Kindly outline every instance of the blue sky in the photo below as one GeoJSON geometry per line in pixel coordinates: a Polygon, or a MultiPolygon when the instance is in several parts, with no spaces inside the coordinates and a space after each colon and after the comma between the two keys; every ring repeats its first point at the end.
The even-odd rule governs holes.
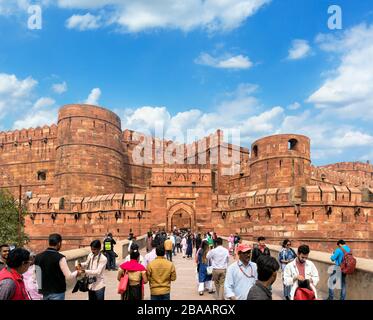
{"type": "Polygon", "coordinates": [[[65,104],[86,102],[103,106],[115,111],[122,119],[122,127],[151,133],[155,124],[164,126],[167,137],[179,139],[191,128],[202,137],[218,129],[241,129],[241,144],[248,146],[257,138],[275,133],[300,133],[311,137],[313,162],[318,165],[342,161],[373,161],[373,3],[368,0],[357,1],[267,0],[66,0],[0,0],[0,130],[27,128],[56,122],[58,108],[65,104]],[[42,10],[42,30],[28,30],[28,7],[38,3],[42,10]],[[328,9],[330,5],[339,5],[342,10],[342,30],[329,30],[328,25],[328,9]]]}

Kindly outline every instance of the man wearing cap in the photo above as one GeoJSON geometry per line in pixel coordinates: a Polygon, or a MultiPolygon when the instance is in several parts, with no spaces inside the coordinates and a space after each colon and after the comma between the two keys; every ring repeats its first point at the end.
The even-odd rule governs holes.
{"type": "Polygon", "coordinates": [[[229,300],[246,300],[249,292],[251,288],[255,283],[258,277],[257,272],[257,267],[256,263],[250,261],[252,249],[252,245],[242,243],[237,246],[237,251],[239,259],[237,262],[235,262],[228,267],[224,286],[225,294],[225,298],[229,300]]]}

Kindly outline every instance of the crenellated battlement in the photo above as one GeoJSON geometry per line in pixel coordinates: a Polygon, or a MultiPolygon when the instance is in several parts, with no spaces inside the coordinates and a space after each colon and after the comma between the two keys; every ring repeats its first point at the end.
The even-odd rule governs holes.
{"type": "Polygon", "coordinates": [[[25,129],[9,131],[0,131],[0,145],[6,146],[9,145],[16,146],[21,144],[25,144],[29,145],[36,141],[44,141],[44,139],[55,139],[57,136],[57,131],[58,127],[54,124],[50,125],[52,126],[47,126],[25,129]]]}

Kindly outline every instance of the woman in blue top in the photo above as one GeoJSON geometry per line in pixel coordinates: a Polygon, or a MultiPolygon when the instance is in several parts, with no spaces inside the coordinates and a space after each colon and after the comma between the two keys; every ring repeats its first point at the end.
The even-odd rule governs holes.
{"type": "MultiPolygon", "coordinates": [[[[281,265],[282,273],[284,273],[284,270],[287,264],[294,260],[297,256],[295,252],[291,247],[291,242],[288,238],[283,241],[282,247],[283,247],[281,251],[279,253],[279,261],[281,265]]],[[[290,300],[290,298],[291,286],[289,286],[283,285],[284,297],[286,300],[290,300]]]]}
{"type": "Polygon", "coordinates": [[[212,284],[212,275],[207,274],[207,268],[209,264],[208,262],[207,255],[208,251],[210,250],[208,242],[205,239],[202,243],[201,248],[198,252],[198,261],[197,259],[198,267],[197,266],[198,273],[199,285],[198,290],[200,295],[204,294],[205,283],[209,293],[213,293],[212,284]]]}

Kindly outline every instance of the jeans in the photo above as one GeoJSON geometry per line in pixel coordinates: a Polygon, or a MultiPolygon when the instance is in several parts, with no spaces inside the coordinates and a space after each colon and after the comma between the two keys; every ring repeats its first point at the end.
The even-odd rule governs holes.
{"type": "Polygon", "coordinates": [[[104,298],[105,294],[105,287],[96,291],[90,290],[88,292],[88,296],[90,301],[105,300],[104,298]]]}
{"type": "MultiPolygon", "coordinates": [[[[331,281],[330,278],[335,277],[336,274],[340,276],[341,277],[340,281],[341,285],[341,291],[340,300],[345,300],[346,298],[346,274],[345,274],[340,271],[340,267],[336,267],[333,271],[329,278],[329,281],[331,281]],[[338,274],[337,272],[338,269],[338,274]]],[[[333,288],[329,288],[329,294],[328,298],[329,300],[333,300],[334,298],[334,290],[333,288]]],[[[335,284],[339,279],[336,278],[333,284],[335,284]]]]}
{"type": "Polygon", "coordinates": [[[172,250],[172,254],[175,255],[176,255],[175,251],[176,247],[177,246],[173,244],[172,250]]]}
{"type": "Polygon", "coordinates": [[[115,257],[116,259],[115,252],[113,251],[106,251],[107,263],[107,267],[105,267],[109,270],[116,270],[116,266],[115,257]]]}
{"type": "Polygon", "coordinates": [[[177,251],[177,253],[181,253],[182,249],[181,251],[181,245],[179,244],[176,245],[177,251]]]}
{"type": "Polygon", "coordinates": [[[284,298],[289,298],[290,300],[290,294],[292,286],[289,286],[283,285],[284,298]]]}
{"type": "Polygon", "coordinates": [[[65,300],[65,293],[49,293],[44,295],[43,296],[43,300],[65,300]]]}
{"type": "Polygon", "coordinates": [[[171,250],[167,250],[166,252],[166,256],[168,260],[172,262],[172,251],[171,250]]]}
{"type": "Polygon", "coordinates": [[[166,300],[170,300],[170,293],[162,295],[151,295],[151,300],[159,301],[166,300]]]}

